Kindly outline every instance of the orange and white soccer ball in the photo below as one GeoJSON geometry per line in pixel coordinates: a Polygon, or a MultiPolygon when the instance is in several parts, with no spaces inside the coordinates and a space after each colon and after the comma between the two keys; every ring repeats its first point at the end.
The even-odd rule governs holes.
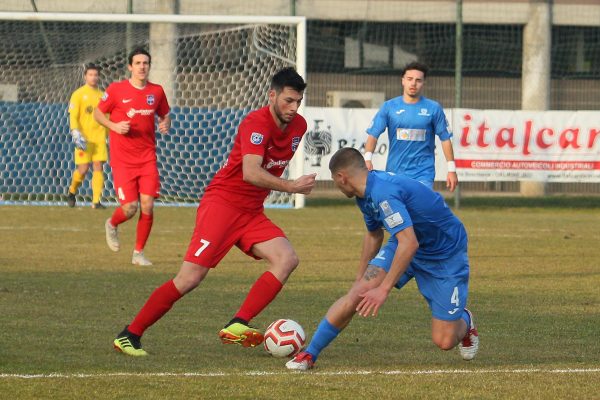
{"type": "Polygon", "coordinates": [[[301,351],[305,343],[306,337],[304,330],[297,322],[289,319],[279,319],[270,324],[266,330],[264,336],[264,347],[267,352],[275,357],[292,357],[301,351]]]}

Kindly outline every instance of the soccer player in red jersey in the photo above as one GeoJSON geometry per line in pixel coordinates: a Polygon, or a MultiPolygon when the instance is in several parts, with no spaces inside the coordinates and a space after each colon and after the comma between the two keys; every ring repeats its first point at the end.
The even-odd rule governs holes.
{"type": "Polygon", "coordinates": [[[253,258],[266,260],[267,269],[252,286],[245,300],[233,318],[218,334],[224,344],[237,344],[247,347],[253,347],[263,342],[263,334],[258,330],[249,326],[249,322],[265,308],[276,296],[289,276],[298,264],[298,257],[282,230],[265,216],[263,205],[265,199],[271,190],[292,193],[309,194],[314,187],[316,174],[304,175],[294,181],[280,178],[285,168],[296,151],[307,128],[306,120],[296,112],[301,103],[306,85],[301,76],[292,68],[286,68],[273,75],[269,92],[269,105],[252,112],[246,116],[239,126],[233,148],[225,164],[208,185],[197,212],[196,223],[190,244],[178,274],[155,290],[134,319],[117,337],[113,342],[115,349],[132,356],[144,356],[148,354],[141,347],[140,338],[145,330],[167,313],[176,301],[195,288],[220,261],[234,245],[253,258]]]}
{"type": "Polygon", "coordinates": [[[160,184],[156,160],[155,115],[158,115],[158,129],[161,134],[168,134],[171,124],[171,120],[168,114],[170,110],[163,88],[159,85],[149,82],[148,77],[151,64],[151,56],[145,49],[137,48],[128,57],[128,68],[132,78],[110,84],[94,112],[95,119],[110,130],[110,164],[112,169],[114,187],[121,206],[117,208],[105,224],[107,244],[112,251],[119,251],[120,247],[117,231],[117,226],[135,216],[139,202],[141,210],[137,225],[136,242],[132,258],[132,265],[153,265],[144,255],[143,251],[152,227],[154,200],[159,196],[160,184]],[[110,118],[105,117],[105,113],[110,113],[110,118]]]}

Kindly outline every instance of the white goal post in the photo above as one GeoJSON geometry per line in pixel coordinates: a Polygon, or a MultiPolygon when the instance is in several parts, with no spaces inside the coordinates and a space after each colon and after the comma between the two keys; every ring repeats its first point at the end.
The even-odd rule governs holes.
{"type": "MultiPolygon", "coordinates": [[[[267,104],[268,85],[273,74],[282,67],[293,66],[306,79],[306,17],[276,16],[215,16],[191,15],[0,12],[0,202],[57,204],[63,202],[74,166],[72,145],[70,141],[67,108],[70,94],[82,84],[83,65],[90,63],[100,66],[100,86],[104,90],[110,83],[127,77],[126,56],[133,47],[143,46],[149,49],[153,59],[150,80],[163,86],[172,108],[173,127],[169,136],[157,135],[157,152],[161,183],[161,204],[192,205],[197,203],[209,181],[229,154],[239,122],[250,111],[267,104]]],[[[270,207],[304,207],[304,196],[273,192],[264,205],[270,207]]],[[[302,176],[304,161],[303,146],[300,145],[285,175],[291,179],[302,176]]],[[[103,199],[114,200],[111,169],[106,165],[103,199]]],[[[87,178],[78,195],[79,202],[90,201],[91,187],[87,178]]]]}

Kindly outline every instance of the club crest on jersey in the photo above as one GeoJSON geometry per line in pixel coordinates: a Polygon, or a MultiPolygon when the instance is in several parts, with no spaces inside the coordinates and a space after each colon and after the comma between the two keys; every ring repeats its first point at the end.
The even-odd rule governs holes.
{"type": "Polygon", "coordinates": [[[291,148],[294,153],[297,150],[300,143],[301,139],[300,137],[295,137],[293,138],[292,139],[291,148]]]}
{"type": "Polygon", "coordinates": [[[383,212],[386,217],[392,215],[394,212],[391,207],[388,201],[386,199],[379,204],[383,212]]]}
{"type": "Polygon", "coordinates": [[[154,95],[151,94],[146,96],[147,98],[147,104],[149,105],[153,105],[155,100],[154,95]]]}
{"type": "Polygon", "coordinates": [[[421,108],[420,112],[417,114],[420,116],[430,116],[430,114],[429,114],[427,109],[425,108],[421,108]]]}
{"type": "Polygon", "coordinates": [[[257,132],[253,132],[250,139],[251,143],[257,145],[261,144],[263,141],[263,136],[262,134],[257,132]]]}

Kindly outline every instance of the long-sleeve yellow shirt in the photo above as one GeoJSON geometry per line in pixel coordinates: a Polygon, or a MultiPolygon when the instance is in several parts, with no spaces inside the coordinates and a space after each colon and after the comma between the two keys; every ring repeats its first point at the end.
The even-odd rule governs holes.
{"type": "Polygon", "coordinates": [[[106,143],[107,129],[94,120],[93,113],[104,93],[98,88],[93,88],[87,85],[83,86],[74,91],[71,97],[69,106],[70,126],[71,130],[76,129],[80,131],[88,142],[97,143],[106,143]]]}

